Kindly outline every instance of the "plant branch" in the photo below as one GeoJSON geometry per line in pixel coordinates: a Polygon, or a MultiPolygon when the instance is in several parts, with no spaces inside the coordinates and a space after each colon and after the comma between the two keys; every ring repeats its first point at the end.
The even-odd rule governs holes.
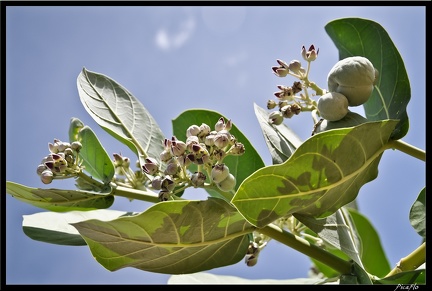
{"type": "Polygon", "coordinates": [[[300,252],[323,263],[337,271],[342,274],[350,274],[352,270],[352,264],[348,261],[342,259],[312,244],[306,240],[298,236],[291,234],[291,233],[277,227],[277,226],[271,224],[257,230],[261,233],[266,235],[300,252]]]}
{"type": "Polygon", "coordinates": [[[124,197],[131,199],[135,199],[149,202],[156,203],[160,202],[158,195],[151,191],[145,191],[116,185],[112,183],[113,190],[111,194],[114,195],[124,197]]]}
{"type": "Polygon", "coordinates": [[[410,254],[399,261],[394,269],[389,272],[385,277],[388,277],[404,271],[414,270],[416,269],[425,262],[426,258],[426,246],[424,241],[416,250],[415,250],[410,254]]]}
{"type": "Polygon", "coordinates": [[[393,140],[388,142],[387,147],[388,145],[388,148],[396,149],[407,154],[423,161],[426,161],[426,155],[425,151],[411,145],[401,140],[393,140]]]}

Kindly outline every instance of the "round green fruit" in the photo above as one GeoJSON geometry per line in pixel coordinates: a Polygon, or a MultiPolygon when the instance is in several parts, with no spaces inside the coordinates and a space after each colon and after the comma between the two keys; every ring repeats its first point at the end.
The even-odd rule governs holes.
{"type": "Polygon", "coordinates": [[[330,92],[321,96],[318,100],[317,106],[320,116],[325,119],[331,121],[336,121],[342,119],[348,112],[348,101],[346,97],[342,94],[337,92],[330,92]]]}
{"type": "Polygon", "coordinates": [[[358,106],[365,103],[370,97],[374,87],[374,85],[378,76],[378,72],[367,58],[359,56],[354,56],[343,59],[337,62],[330,71],[327,78],[328,84],[328,90],[331,92],[337,92],[343,94],[348,100],[348,106],[358,106]]]}

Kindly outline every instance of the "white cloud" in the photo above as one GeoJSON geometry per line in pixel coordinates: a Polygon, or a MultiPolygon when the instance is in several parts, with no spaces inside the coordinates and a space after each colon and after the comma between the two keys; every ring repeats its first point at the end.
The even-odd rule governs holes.
{"type": "Polygon", "coordinates": [[[168,31],[168,29],[164,28],[159,29],[156,34],[155,39],[156,46],[163,50],[168,51],[179,48],[185,44],[189,40],[193,33],[195,29],[195,21],[192,17],[188,17],[190,18],[183,20],[178,27],[177,31],[168,31]]]}

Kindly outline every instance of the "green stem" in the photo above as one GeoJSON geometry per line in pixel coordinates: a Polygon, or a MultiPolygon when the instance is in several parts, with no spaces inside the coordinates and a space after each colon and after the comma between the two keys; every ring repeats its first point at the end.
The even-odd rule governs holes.
{"type": "Polygon", "coordinates": [[[156,203],[160,202],[158,196],[158,195],[151,191],[147,191],[139,190],[131,188],[120,186],[114,184],[113,186],[113,190],[111,194],[114,195],[128,198],[129,199],[133,199],[156,203]]]}
{"type": "Polygon", "coordinates": [[[291,233],[277,227],[277,226],[271,224],[257,230],[258,231],[302,253],[323,263],[337,271],[342,274],[350,274],[352,269],[352,264],[348,261],[342,259],[310,243],[306,240],[298,236],[291,234],[291,233]]]}
{"type": "Polygon", "coordinates": [[[425,263],[426,257],[426,246],[424,241],[416,250],[415,249],[412,253],[405,257],[401,259],[394,269],[389,272],[385,277],[388,277],[404,271],[408,271],[417,269],[418,267],[424,263],[425,263]]]}
{"type": "Polygon", "coordinates": [[[407,154],[423,161],[426,161],[426,155],[425,151],[411,145],[401,140],[394,140],[388,142],[387,147],[390,148],[396,149],[407,154]]]}

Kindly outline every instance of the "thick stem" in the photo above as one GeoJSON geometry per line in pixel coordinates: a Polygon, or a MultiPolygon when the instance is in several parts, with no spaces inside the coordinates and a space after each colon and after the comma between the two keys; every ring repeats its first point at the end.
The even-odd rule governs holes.
{"type": "Polygon", "coordinates": [[[412,253],[405,257],[401,259],[393,270],[384,277],[388,277],[404,271],[408,271],[417,269],[420,266],[424,263],[425,263],[426,257],[426,246],[424,241],[416,250],[415,249],[412,253]]]}
{"type": "Polygon", "coordinates": [[[407,154],[423,161],[426,161],[426,155],[425,151],[411,145],[401,140],[394,140],[388,142],[388,148],[391,148],[396,149],[407,154]]]}
{"type": "Polygon", "coordinates": [[[298,251],[327,265],[342,274],[350,274],[352,269],[352,264],[348,261],[342,259],[314,245],[310,243],[306,240],[298,236],[291,234],[291,233],[277,227],[277,226],[271,224],[262,228],[258,229],[259,232],[268,236],[298,251]]]}
{"type": "Polygon", "coordinates": [[[111,194],[114,195],[128,198],[129,199],[133,199],[156,203],[160,202],[158,195],[151,191],[145,191],[121,186],[113,185],[113,190],[111,194]]]}

